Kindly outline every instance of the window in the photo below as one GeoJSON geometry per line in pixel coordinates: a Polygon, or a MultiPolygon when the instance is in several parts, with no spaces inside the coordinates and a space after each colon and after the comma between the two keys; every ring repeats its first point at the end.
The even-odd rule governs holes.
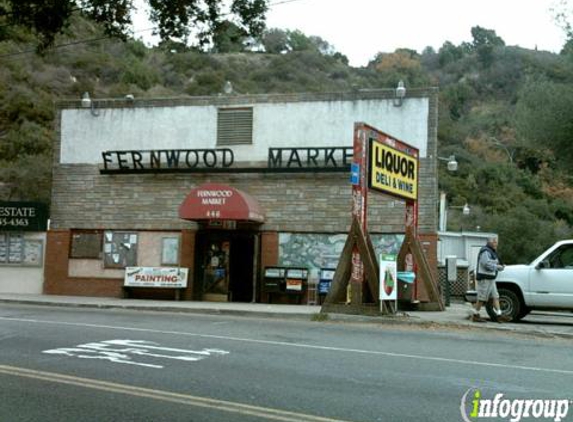
{"type": "Polygon", "coordinates": [[[137,233],[129,232],[119,232],[106,231],[104,234],[104,268],[123,268],[137,265],[137,251],[138,237],[137,233]]]}
{"type": "Polygon", "coordinates": [[[564,245],[554,252],[552,254],[549,258],[551,268],[573,268],[573,248],[569,245],[564,245]]]}
{"type": "Polygon", "coordinates": [[[40,239],[34,239],[26,238],[23,234],[17,233],[0,233],[0,265],[33,266],[41,266],[43,259],[43,241],[40,239]]]}
{"type": "Polygon", "coordinates": [[[233,145],[248,144],[252,144],[253,110],[252,108],[222,108],[218,110],[217,135],[217,146],[233,145]]]}
{"type": "Polygon", "coordinates": [[[179,237],[163,237],[162,240],[162,252],[161,265],[179,265],[179,237]]]}
{"type": "Polygon", "coordinates": [[[70,249],[70,258],[100,259],[102,250],[103,233],[100,231],[73,231],[72,234],[70,249]]]}

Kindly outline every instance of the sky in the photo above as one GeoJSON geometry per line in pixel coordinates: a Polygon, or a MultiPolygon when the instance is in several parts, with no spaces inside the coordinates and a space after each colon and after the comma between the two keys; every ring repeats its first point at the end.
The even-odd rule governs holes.
{"type": "MultiPolygon", "coordinates": [[[[392,52],[398,48],[408,48],[420,52],[429,45],[437,51],[447,40],[458,46],[463,41],[472,42],[471,28],[477,26],[492,29],[510,46],[515,45],[526,48],[559,52],[565,41],[564,32],[555,22],[551,8],[559,0],[401,0],[397,1],[381,0],[270,0],[270,8],[267,14],[267,27],[302,31],[307,36],[319,36],[331,44],[339,52],[347,56],[351,65],[357,67],[366,65],[379,52],[392,52]]],[[[140,23],[141,28],[150,24],[140,23]]]]}
{"type": "Polygon", "coordinates": [[[565,41],[564,33],[555,22],[550,8],[555,4],[555,0],[403,0],[397,1],[376,0],[270,0],[274,4],[267,15],[267,28],[298,29],[307,35],[318,35],[348,57],[352,66],[363,66],[379,52],[392,52],[398,48],[408,48],[421,52],[428,45],[438,50],[446,40],[458,45],[464,41],[471,41],[471,27],[478,26],[493,30],[509,45],[516,45],[526,48],[559,52],[565,41]]]}

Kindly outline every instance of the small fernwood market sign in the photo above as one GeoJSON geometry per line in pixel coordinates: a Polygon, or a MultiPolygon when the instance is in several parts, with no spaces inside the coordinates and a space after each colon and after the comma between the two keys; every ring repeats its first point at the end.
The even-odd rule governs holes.
{"type": "Polygon", "coordinates": [[[239,172],[251,173],[268,172],[344,172],[349,170],[353,155],[353,147],[308,147],[304,148],[269,148],[266,167],[256,166],[243,167],[235,166],[234,152],[229,148],[213,149],[130,150],[106,151],[102,152],[103,165],[100,169],[100,173],[105,174],[131,173],[224,172],[230,173],[239,172]]]}

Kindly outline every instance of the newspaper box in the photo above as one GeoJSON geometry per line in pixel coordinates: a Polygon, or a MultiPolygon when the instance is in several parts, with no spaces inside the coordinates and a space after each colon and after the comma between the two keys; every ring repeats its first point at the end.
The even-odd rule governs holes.
{"type": "Polygon", "coordinates": [[[295,268],[291,267],[286,269],[285,282],[285,294],[295,296],[297,296],[298,303],[301,303],[302,298],[307,291],[308,283],[308,268],[295,268]]]}
{"type": "Polygon", "coordinates": [[[317,292],[319,296],[319,301],[321,305],[326,295],[329,293],[334,276],[335,272],[335,268],[321,268],[319,280],[317,288],[317,292]]]}
{"type": "Polygon", "coordinates": [[[276,293],[280,293],[284,291],[285,275],[285,271],[286,271],[284,267],[265,267],[264,275],[263,292],[269,294],[276,293]]]}

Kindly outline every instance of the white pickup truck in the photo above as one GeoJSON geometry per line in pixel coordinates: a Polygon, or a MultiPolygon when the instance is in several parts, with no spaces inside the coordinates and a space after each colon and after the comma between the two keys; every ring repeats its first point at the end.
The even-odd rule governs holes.
{"type": "MultiPolygon", "coordinates": [[[[500,299],[500,305],[502,312],[512,320],[517,321],[526,316],[531,310],[573,310],[573,240],[558,241],[528,265],[507,265],[503,271],[499,272],[496,281],[500,299]]],[[[472,303],[476,301],[476,291],[468,291],[465,298],[472,303]]],[[[490,303],[485,306],[488,313],[492,320],[496,320],[490,303]]]]}

